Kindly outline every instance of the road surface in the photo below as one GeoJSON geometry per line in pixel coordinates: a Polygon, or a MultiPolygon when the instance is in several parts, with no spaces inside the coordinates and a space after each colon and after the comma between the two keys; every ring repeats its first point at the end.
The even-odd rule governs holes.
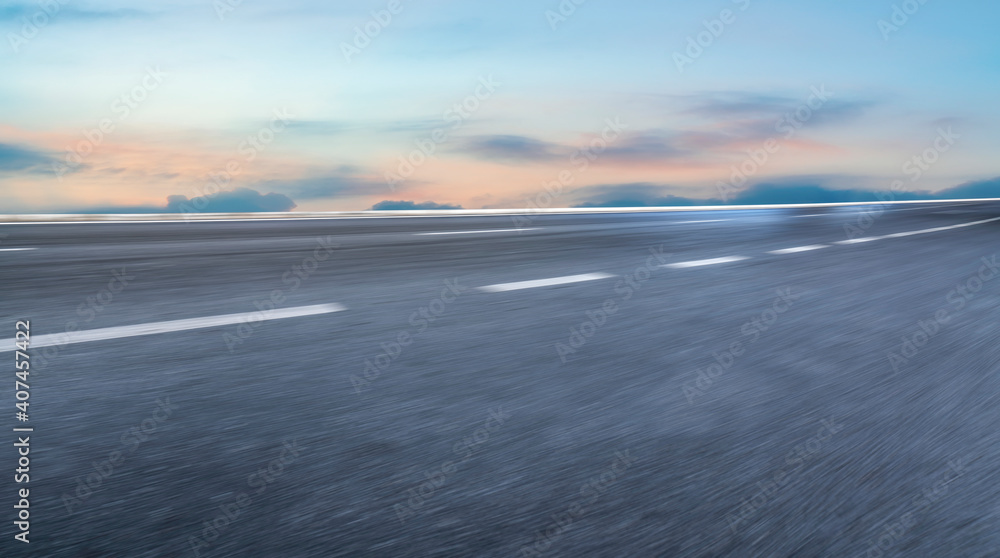
{"type": "Polygon", "coordinates": [[[31,320],[30,421],[16,422],[13,366],[0,394],[10,427],[30,426],[30,545],[14,541],[16,436],[8,432],[2,456],[3,555],[60,557],[427,556],[997,556],[1000,552],[1000,285],[1000,205],[943,203],[914,206],[659,213],[273,221],[0,225],[0,312],[7,337],[0,354],[13,363],[15,321],[31,320]]]}

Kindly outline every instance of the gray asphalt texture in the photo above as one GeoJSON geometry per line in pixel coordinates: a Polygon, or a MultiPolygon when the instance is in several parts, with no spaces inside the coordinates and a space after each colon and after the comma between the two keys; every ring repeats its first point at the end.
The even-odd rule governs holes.
{"type": "MultiPolygon", "coordinates": [[[[30,318],[33,336],[66,332],[68,322],[89,329],[249,312],[279,289],[286,297],[280,308],[339,302],[344,312],[252,323],[188,331],[31,349],[31,544],[14,541],[15,435],[8,431],[1,454],[2,556],[90,557],[585,556],[848,556],[989,557],[1000,553],[1000,280],[971,281],[1000,250],[1000,223],[849,245],[829,245],[848,238],[845,224],[879,236],[999,217],[996,205],[969,203],[879,208],[531,216],[531,231],[420,237],[413,233],[516,228],[511,217],[356,219],[278,222],[0,225],[0,248],[33,247],[34,251],[0,252],[0,335],[14,337],[14,321],[30,318]],[[500,293],[480,292],[476,286],[603,272],[616,278],[500,293]],[[747,256],[744,261],[687,269],[662,268],[658,265],[727,256],[747,256]],[[814,244],[831,246],[799,254],[771,255],[768,251],[814,244]],[[308,262],[321,242],[338,245],[318,266],[308,262]],[[119,293],[104,292],[115,272],[127,278],[119,293]],[[311,272],[289,275],[304,263],[311,272]]],[[[5,424],[15,425],[13,366],[0,389],[5,424]]]]}

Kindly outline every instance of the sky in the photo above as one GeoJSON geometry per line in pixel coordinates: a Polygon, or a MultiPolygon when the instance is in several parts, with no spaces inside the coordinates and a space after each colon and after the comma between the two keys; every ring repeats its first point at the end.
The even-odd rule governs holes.
{"type": "Polygon", "coordinates": [[[14,0],[0,6],[0,213],[223,211],[347,211],[380,208],[511,208],[855,200],[886,190],[903,200],[943,196],[1000,197],[1000,104],[1000,37],[995,30],[1000,4],[983,0],[797,0],[718,0],[702,2],[619,0],[507,0],[503,3],[391,0],[336,2],[313,0],[204,0],[158,1],[14,0]]]}

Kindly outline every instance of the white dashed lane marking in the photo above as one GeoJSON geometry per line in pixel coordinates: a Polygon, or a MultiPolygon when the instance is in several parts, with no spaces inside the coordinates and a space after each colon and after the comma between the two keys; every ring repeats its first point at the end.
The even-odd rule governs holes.
{"type": "Polygon", "coordinates": [[[680,269],[716,265],[741,261],[749,259],[748,257],[738,256],[731,256],[711,259],[682,262],[671,264],[667,264],[661,267],[680,269]]]}
{"type": "Polygon", "coordinates": [[[585,274],[519,282],[492,285],[477,288],[484,292],[495,293],[568,284],[612,278],[616,276],[606,273],[591,273],[585,274]]]}
{"type": "Polygon", "coordinates": [[[841,241],[837,241],[833,244],[842,245],[848,245],[869,242],[879,239],[881,237],[863,237],[861,238],[852,239],[841,241]]]}
{"type": "Polygon", "coordinates": [[[898,238],[944,231],[984,224],[992,222],[1000,221],[1000,217],[990,219],[942,227],[896,233],[881,236],[865,237],[835,242],[835,244],[843,245],[847,245],[868,242],[885,239],[898,238]]]}
{"type": "Polygon", "coordinates": [[[414,233],[415,235],[420,236],[451,235],[474,234],[496,233],[515,232],[538,230],[537,228],[522,228],[520,229],[509,229],[487,230],[459,231],[438,232],[424,233],[414,233]]]}
{"type": "Polygon", "coordinates": [[[827,245],[812,245],[808,246],[803,246],[777,250],[768,252],[769,254],[778,255],[783,255],[792,254],[816,250],[825,248],[830,247],[827,245]]]}
{"type": "MultiPolygon", "coordinates": [[[[31,336],[31,347],[42,347],[107,340],[215,327],[245,323],[255,323],[260,320],[272,320],[317,315],[338,312],[346,310],[344,306],[335,303],[256,312],[235,314],[160,322],[53,334],[31,336]]],[[[0,345],[0,353],[15,350],[13,340],[10,345],[0,345]]]]}

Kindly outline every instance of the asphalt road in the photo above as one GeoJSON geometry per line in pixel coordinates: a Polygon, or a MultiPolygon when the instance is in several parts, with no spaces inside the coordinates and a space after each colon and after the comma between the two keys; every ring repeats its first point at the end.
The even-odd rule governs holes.
{"type": "Polygon", "coordinates": [[[523,556],[875,556],[1000,556],[1000,278],[1000,206],[969,203],[877,208],[533,216],[528,223],[503,216],[196,223],[0,225],[0,314],[7,341],[0,356],[12,363],[16,320],[31,320],[30,421],[15,421],[14,370],[0,386],[0,405],[11,428],[30,426],[30,483],[14,484],[17,433],[7,432],[1,453],[2,556],[90,557],[523,556]],[[17,488],[30,486],[30,545],[14,541],[17,488]]]}

